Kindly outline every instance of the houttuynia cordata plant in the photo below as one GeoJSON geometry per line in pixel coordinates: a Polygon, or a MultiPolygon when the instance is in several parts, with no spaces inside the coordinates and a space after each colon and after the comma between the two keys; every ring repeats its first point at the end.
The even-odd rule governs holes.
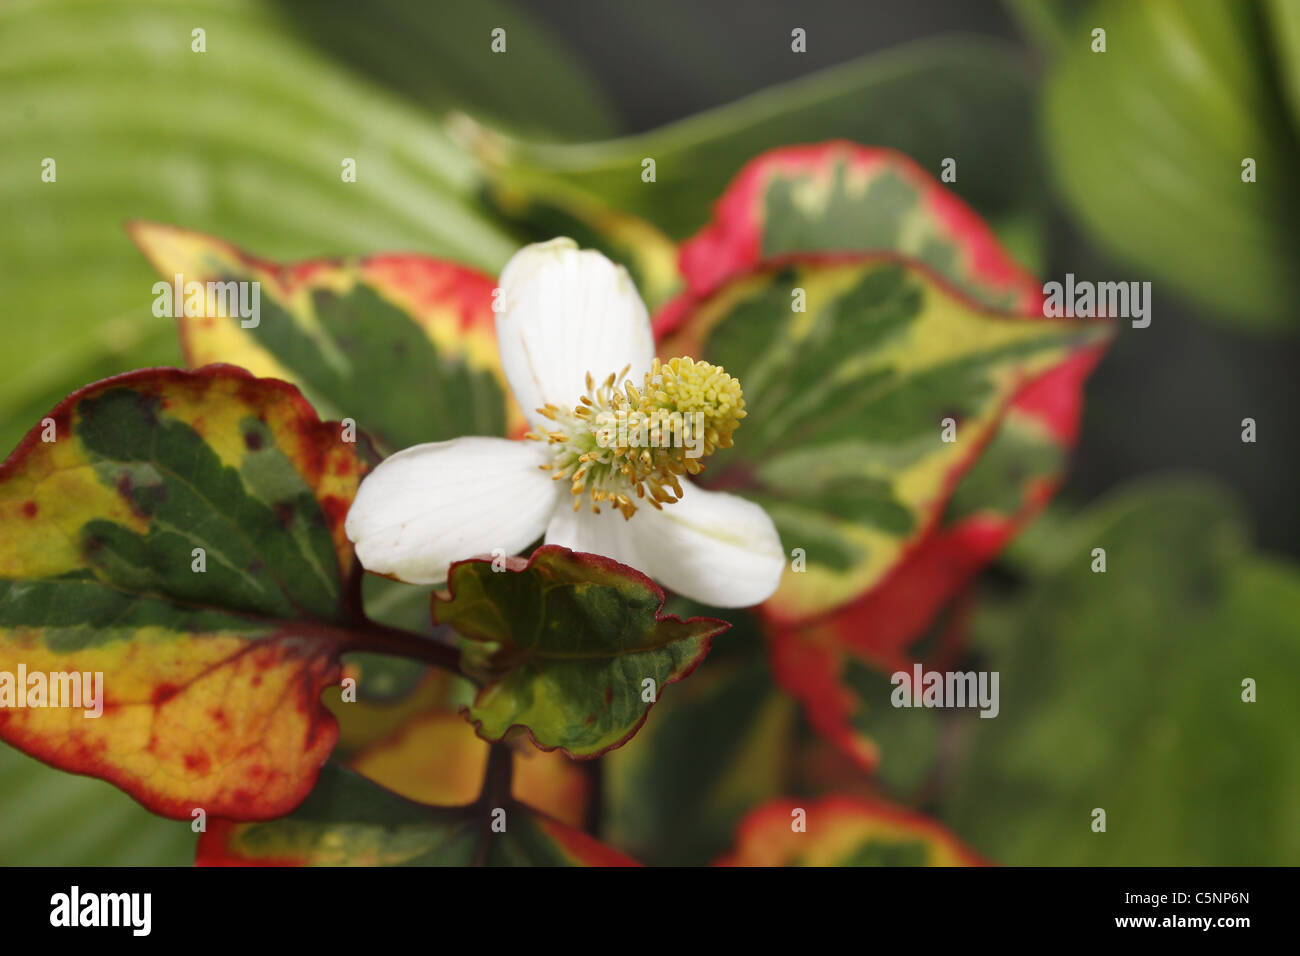
{"type": "MultiPolygon", "coordinates": [[[[1041,291],[973,212],[904,155],[838,141],[765,153],[747,164],[716,204],[714,220],[681,247],[675,275],[652,320],[633,277],[665,273],[649,262],[663,247],[627,241],[627,214],[596,251],[561,237],[520,248],[497,281],[460,264],[405,253],[277,265],[203,234],[137,220],[129,233],[159,273],[154,310],[175,318],[190,369],[149,368],[86,385],[37,421],[0,471],[0,674],[0,736],[56,767],[109,780],[157,814],[195,822],[200,864],[627,863],[639,840],[600,842],[588,814],[605,760],[641,732],[653,735],[660,702],[684,695],[666,721],[758,748],[767,714],[733,727],[709,725],[709,695],[737,692],[705,676],[698,695],[687,681],[716,643],[727,671],[728,645],[768,644],[771,672],[845,764],[871,774],[885,746],[870,733],[867,675],[910,665],[975,575],[1051,497],[1076,432],[1083,382],[1110,338],[1109,321],[1043,319],[1041,291]]],[[[881,799],[829,792],[797,806],[775,792],[748,808],[724,862],[981,862],[938,823],[881,799]],[[822,822],[807,845],[789,840],[800,813],[822,822]]]]}

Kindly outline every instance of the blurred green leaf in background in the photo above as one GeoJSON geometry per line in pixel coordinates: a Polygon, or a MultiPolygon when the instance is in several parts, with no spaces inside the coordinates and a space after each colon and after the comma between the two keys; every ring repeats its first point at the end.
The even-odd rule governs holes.
{"type": "MultiPolygon", "coordinates": [[[[125,234],[127,219],[146,218],[212,232],[264,255],[283,258],[380,251],[423,251],[495,271],[514,249],[514,241],[484,217],[473,198],[474,163],[442,135],[439,122],[398,95],[334,62],[296,34],[293,20],[273,6],[248,0],[51,0],[6,4],[0,11],[0,181],[12,227],[0,238],[0,284],[5,290],[7,348],[0,362],[0,407],[6,412],[2,443],[11,448],[39,412],[78,385],[128,368],[180,363],[172,322],[152,315],[152,272],[125,234]],[[191,52],[191,29],[206,29],[206,53],[191,52]],[[56,159],[57,181],[41,181],[41,160],[56,159]],[[356,159],[356,183],[342,182],[342,159],[356,159]]],[[[502,61],[500,84],[510,69],[531,70],[537,61],[523,55],[502,61]]],[[[530,31],[532,47],[545,43],[545,33],[530,31]]],[[[462,37],[448,33],[444,45],[463,45],[462,37]]]]}
{"type": "Polygon", "coordinates": [[[923,41],[839,65],[641,134],[596,143],[560,144],[518,141],[482,130],[480,139],[466,138],[490,166],[531,173],[545,181],[580,190],[611,206],[644,218],[675,239],[684,239],[707,222],[711,206],[740,166],[760,153],[780,146],[842,138],[904,152],[937,177],[944,157],[960,157],[959,193],[996,227],[1023,226],[1046,198],[1036,151],[1024,148],[1033,128],[1034,94],[1030,75],[1015,48],[989,39],[957,38],[923,41]],[[641,181],[642,161],[654,158],[657,176],[653,185],[641,181]]]}
{"type": "Polygon", "coordinates": [[[969,744],[945,818],[976,850],[1004,863],[1026,865],[1293,865],[1300,857],[1300,699],[1295,692],[1300,666],[1300,568],[1252,551],[1238,510],[1223,489],[1198,481],[1171,478],[1146,481],[1113,494],[1078,516],[1045,519],[1027,532],[1014,551],[1016,567],[1028,577],[1028,588],[1008,606],[982,604],[975,646],[989,669],[1000,671],[1001,704],[998,718],[966,721],[969,744]],[[1106,833],[1091,830],[1094,808],[1106,811],[1106,833]],[[1093,572],[1094,548],[1105,549],[1105,573],[1093,572]],[[1244,679],[1256,682],[1256,702],[1243,701],[1244,679]]]}
{"type": "Polygon", "coordinates": [[[1058,8],[1064,23],[1050,62],[1043,103],[1043,137],[1055,177],[1071,211],[1099,244],[1139,273],[1132,277],[1166,282],[1182,295],[1211,307],[1213,313],[1260,330],[1295,331],[1300,325],[1294,305],[1300,295],[1300,243],[1300,193],[1292,180],[1298,157],[1295,118],[1300,115],[1300,14],[1291,0],[1261,3],[1234,0],[1099,0],[1072,11],[1051,0],[1042,9],[1058,8]],[[1106,30],[1106,52],[1092,52],[1092,29],[1106,30]],[[1254,182],[1243,182],[1243,160],[1255,160],[1254,182]]]}
{"type": "Polygon", "coordinates": [[[187,822],[169,821],[153,815],[110,784],[99,780],[57,771],[7,745],[0,749],[0,866],[183,866],[192,864],[197,837],[187,822]]]}

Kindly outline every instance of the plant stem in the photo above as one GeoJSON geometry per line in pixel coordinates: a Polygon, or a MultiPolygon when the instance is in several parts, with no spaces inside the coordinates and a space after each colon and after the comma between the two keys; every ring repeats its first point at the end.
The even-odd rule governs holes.
{"type": "Polygon", "coordinates": [[[605,795],[604,780],[605,774],[604,757],[584,762],[579,765],[587,778],[589,787],[588,802],[584,823],[584,829],[590,835],[599,839],[601,835],[605,795]]]}
{"type": "MultiPolygon", "coordinates": [[[[490,853],[490,843],[495,835],[492,830],[494,814],[498,809],[510,813],[506,808],[513,805],[511,793],[513,774],[513,751],[504,741],[491,744],[480,793],[475,805],[482,816],[482,827],[480,841],[475,853],[475,866],[486,866],[490,853]]],[[[508,816],[505,825],[509,826],[508,816]]]]}
{"type": "Polygon", "coordinates": [[[363,593],[363,579],[365,571],[359,560],[354,560],[348,577],[344,584],[343,602],[350,612],[360,618],[365,619],[363,593]]]}
{"type": "Polygon", "coordinates": [[[504,742],[496,742],[491,745],[479,798],[479,802],[489,809],[503,806],[510,802],[513,776],[513,762],[514,754],[512,748],[504,742]]]}
{"type": "Polygon", "coordinates": [[[343,648],[343,652],[378,652],[418,660],[460,674],[459,662],[461,656],[456,648],[426,636],[366,620],[349,633],[349,638],[343,648]]]}

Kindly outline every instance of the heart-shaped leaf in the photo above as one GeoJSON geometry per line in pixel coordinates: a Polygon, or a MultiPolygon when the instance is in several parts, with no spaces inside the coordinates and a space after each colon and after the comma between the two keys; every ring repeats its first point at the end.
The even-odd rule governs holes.
{"type": "Polygon", "coordinates": [[[458,807],[436,807],[407,800],[350,771],[331,764],[322,769],[317,787],[293,814],[267,823],[238,824],[213,820],[199,841],[196,861],[199,865],[326,866],[443,865],[636,866],[635,862],[585,834],[572,829],[512,800],[497,808],[481,804],[458,807]]]}
{"type": "Polygon", "coordinates": [[[549,545],[538,548],[529,559],[506,558],[504,570],[495,570],[491,559],[472,559],[451,565],[447,595],[434,595],[434,621],[452,626],[463,638],[463,665],[483,686],[466,712],[485,740],[500,740],[514,729],[525,730],[534,743],[546,750],[559,748],[572,757],[593,757],[618,746],[635,734],[665,686],[686,677],[708,653],[712,638],[728,629],[725,621],[699,617],[683,620],[662,613],[664,594],[647,576],[605,558],[549,545]]]}
{"type": "MultiPolygon", "coordinates": [[[[861,685],[878,683],[881,674],[909,666],[919,658],[913,645],[938,622],[940,614],[1041,510],[1061,482],[1068,452],[1075,443],[1084,381],[1100,356],[1100,349],[1084,349],[1019,392],[980,457],[960,480],[938,524],[870,592],[823,617],[805,623],[777,623],[769,628],[773,663],[782,685],[801,699],[810,722],[867,770],[874,769],[880,756],[872,708],[864,703],[861,685]]],[[[947,646],[961,640],[961,632],[942,622],[947,646]]]]}
{"type": "Polygon", "coordinates": [[[354,260],[314,260],[283,266],[258,259],[220,240],[200,233],[137,221],[130,232],[163,279],[157,295],[166,297],[175,315],[187,362],[195,367],[221,361],[239,365],[255,373],[296,383],[324,413],[353,419],[386,454],[416,444],[472,434],[501,435],[524,422],[506,386],[496,347],[492,295],[496,282],[480,272],[426,256],[400,254],[371,256],[354,260]],[[243,312],[231,306],[233,300],[208,289],[211,282],[232,290],[242,283],[256,283],[260,315],[251,318],[252,286],[243,312]],[[201,283],[201,307],[190,315],[174,286],[187,298],[189,282],[201,283]]]}
{"type": "Polygon", "coordinates": [[[1025,321],[976,306],[909,262],[864,256],[834,261],[803,259],[734,279],[709,298],[693,303],[659,345],[660,354],[689,354],[723,366],[744,385],[748,416],[732,447],[700,477],[704,486],[740,492],[763,505],[776,523],[785,548],[807,564],[804,571],[789,570],[763,611],[776,621],[793,622],[825,614],[879,585],[938,520],[956,484],[995,433],[1009,403],[1029,382],[1106,340],[1107,324],[1025,321]]]}
{"type": "MultiPolygon", "coordinates": [[[[956,485],[939,521],[904,552],[879,582],[838,609],[803,626],[783,618],[772,630],[773,660],[783,685],[802,699],[810,721],[865,767],[875,767],[880,749],[864,729],[868,714],[856,689],[870,668],[906,666],[912,658],[909,648],[934,624],[935,617],[1042,507],[1058,485],[1077,432],[1084,382],[1102,352],[1100,347],[1078,349],[1015,394],[979,455],[956,485]]],[[[655,323],[661,334],[671,336],[696,308],[693,301],[753,267],[810,252],[827,254],[884,253],[914,258],[953,287],[985,305],[1015,309],[1027,319],[1041,316],[1042,294],[1037,282],[1006,253],[990,229],[950,190],[904,156],[890,150],[833,142],[775,150],[755,159],[738,175],[715,208],[714,222],[682,247],[682,274],[693,292],[662,310],[655,323]]]]}
{"type": "MultiPolygon", "coordinates": [[[[321,689],[338,679],[338,655],[356,613],[341,585],[354,563],[342,524],[364,465],[336,423],[322,423],[296,389],[283,382],[257,379],[237,368],[215,366],[194,372],[166,368],[134,372],[88,386],[59,404],[0,467],[0,673],[80,674],[87,694],[92,675],[102,675],[101,716],[84,716],[83,708],[7,706],[0,710],[0,737],[55,766],[108,779],[162,815],[186,817],[194,810],[252,820],[284,813],[306,795],[337,737],[336,723],[319,701],[321,689]]],[[[31,685],[17,690],[33,702],[31,685]]]]}
{"type": "Polygon", "coordinates": [[[842,796],[830,796],[808,801],[781,799],[767,804],[748,815],[738,828],[735,849],[717,865],[730,866],[979,866],[985,863],[941,826],[919,813],[881,801],[842,796]]]}

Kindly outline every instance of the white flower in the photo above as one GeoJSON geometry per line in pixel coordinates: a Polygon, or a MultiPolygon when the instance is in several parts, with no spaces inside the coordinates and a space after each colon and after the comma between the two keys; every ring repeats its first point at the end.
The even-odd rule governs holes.
{"type": "Polygon", "coordinates": [[[364,568],[417,584],[442,583],[452,562],[490,553],[516,554],[544,535],[546,543],[603,555],[636,568],[673,591],[714,606],[741,607],[760,603],[776,590],[785,562],[774,524],[761,507],[741,497],[694,487],[685,476],[702,470],[699,457],[727,444],[745,411],[739,384],[720,368],[686,359],[658,363],[647,312],[628,274],[596,251],[580,250],[571,239],[559,239],[521,249],[500,276],[505,307],[497,315],[497,335],[505,376],[534,428],[525,441],[475,436],[414,446],[389,457],[364,479],[346,520],[346,531],[364,568]]]}

